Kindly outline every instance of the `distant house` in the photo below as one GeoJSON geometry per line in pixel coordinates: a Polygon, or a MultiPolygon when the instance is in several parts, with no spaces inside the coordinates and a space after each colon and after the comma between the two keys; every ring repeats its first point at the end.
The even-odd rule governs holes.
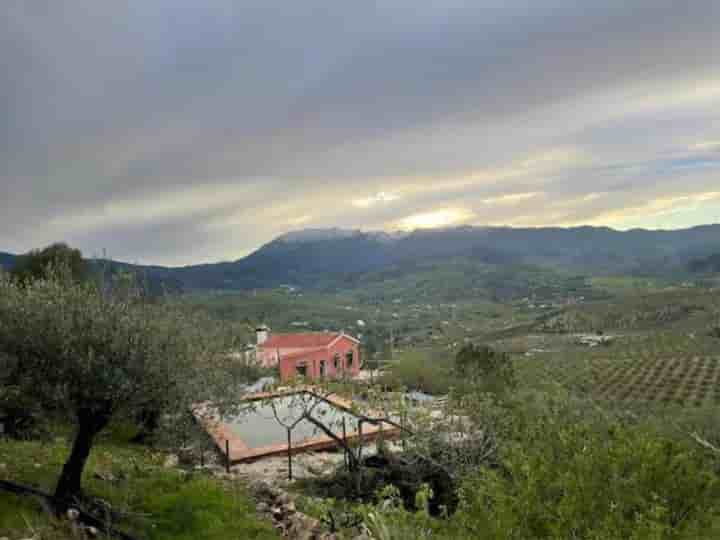
{"type": "Polygon", "coordinates": [[[343,332],[314,332],[279,334],[271,334],[269,329],[263,326],[257,329],[257,339],[256,360],[265,367],[279,367],[280,379],[284,381],[296,376],[303,376],[310,379],[327,378],[336,378],[344,375],[355,376],[360,372],[361,363],[359,345],[359,340],[343,332]]]}

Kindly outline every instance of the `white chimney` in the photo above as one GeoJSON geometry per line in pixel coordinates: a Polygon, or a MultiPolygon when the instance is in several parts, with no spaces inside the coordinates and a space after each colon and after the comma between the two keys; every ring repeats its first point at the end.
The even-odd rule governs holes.
{"type": "Polygon", "coordinates": [[[260,325],[256,330],[257,341],[257,345],[262,345],[267,341],[269,337],[270,329],[264,325],[260,325]]]}

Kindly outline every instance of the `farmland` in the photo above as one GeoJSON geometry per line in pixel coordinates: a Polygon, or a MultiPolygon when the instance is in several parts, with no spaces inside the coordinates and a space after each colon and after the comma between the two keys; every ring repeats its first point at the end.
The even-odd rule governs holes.
{"type": "Polygon", "coordinates": [[[360,287],[321,292],[290,287],[235,293],[197,293],[186,296],[184,301],[194,308],[208,311],[213,316],[236,324],[240,338],[251,341],[253,326],[262,320],[276,331],[298,331],[342,328],[364,338],[366,355],[396,366],[394,381],[440,391],[448,386],[444,372],[455,352],[465,341],[488,344],[513,355],[526,388],[532,389],[544,384],[558,384],[607,404],[679,405],[693,407],[720,405],[720,340],[711,334],[720,319],[720,291],[710,287],[676,281],[620,276],[548,281],[552,286],[541,286],[536,275],[533,296],[515,296],[507,300],[493,299],[492,288],[471,290],[462,298],[441,284],[472,283],[472,279],[461,275],[466,268],[456,262],[442,268],[427,267],[409,276],[384,275],[386,282],[369,280],[360,287]],[[606,346],[590,347],[582,343],[583,335],[606,335],[606,346]],[[394,347],[388,346],[392,335],[394,347]]]}
{"type": "Polygon", "coordinates": [[[647,356],[632,363],[627,361],[614,365],[596,363],[599,372],[598,396],[603,399],[614,400],[639,400],[697,406],[712,404],[720,404],[720,386],[718,382],[720,375],[720,357],[659,357],[647,356]]]}

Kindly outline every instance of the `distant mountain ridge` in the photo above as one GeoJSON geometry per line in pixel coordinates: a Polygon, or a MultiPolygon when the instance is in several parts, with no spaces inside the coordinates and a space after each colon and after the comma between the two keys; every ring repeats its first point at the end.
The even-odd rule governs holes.
{"type": "MultiPolygon", "coordinates": [[[[707,258],[720,251],[720,223],[679,230],[641,230],[620,231],[604,227],[544,228],[464,227],[419,230],[407,233],[366,232],[358,230],[330,229],[313,229],[297,231],[280,236],[246,257],[235,261],[173,268],[112,263],[141,272],[154,282],[169,284],[172,290],[212,289],[233,290],[273,287],[284,284],[290,284],[313,288],[352,282],[354,276],[396,268],[398,272],[424,262],[460,258],[500,267],[504,265],[530,265],[593,275],[627,274],[644,275],[666,275],[672,272],[686,271],[691,261],[707,258]]],[[[0,265],[12,264],[13,255],[3,253],[0,257],[0,265]]]]}
{"type": "Polygon", "coordinates": [[[373,231],[365,232],[359,229],[351,229],[331,228],[329,229],[306,229],[290,232],[282,235],[275,239],[276,242],[299,243],[329,240],[336,240],[364,236],[372,237],[380,241],[390,242],[402,238],[410,233],[398,232],[394,232],[390,233],[382,231],[373,231]]]}
{"type": "Polygon", "coordinates": [[[10,253],[0,252],[0,266],[6,269],[10,269],[15,263],[16,256],[10,253]]]}

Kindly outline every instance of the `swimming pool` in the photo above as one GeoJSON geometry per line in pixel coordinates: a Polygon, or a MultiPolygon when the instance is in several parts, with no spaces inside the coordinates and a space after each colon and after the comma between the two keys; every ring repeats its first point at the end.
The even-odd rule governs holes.
{"type": "Polygon", "coordinates": [[[237,414],[222,419],[212,418],[206,409],[196,411],[196,418],[205,428],[222,454],[227,455],[229,463],[239,463],[271,456],[315,450],[327,450],[339,447],[337,441],[304,417],[305,412],[326,426],[337,437],[342,439],[344,423],[346,440],[351,443],[356,442],[361,438],[365,442],[374,440],[381,436],[390,438],[399,434],[399,429],[383,422],[375,424],[360,420],[352,411],[352,403],[336,395],[321,395],[308,390],[286,392],[253,394],[245,397],[237,414]],[[291,443],[288,449],[288,427],[291,427],[291,443]]]}
{"type": "Polygon", "coordinates": [[[302,416],[306,413],[322,423],[338,436],[342,437],[343,421],[345,425],[347,434],[358,430],[358,418],[351,413],[321,398],[309,393],[302,393],[292,395],[278,397],[268,400],[261,400],[247,403],[238,415],[225,419],[226,424],[234,435],[243,440],[248,447],[255,448],[283,443],[287,444],[287,428],[291,427],[292,444],[299,444],[326,434],[302,416]]]}

